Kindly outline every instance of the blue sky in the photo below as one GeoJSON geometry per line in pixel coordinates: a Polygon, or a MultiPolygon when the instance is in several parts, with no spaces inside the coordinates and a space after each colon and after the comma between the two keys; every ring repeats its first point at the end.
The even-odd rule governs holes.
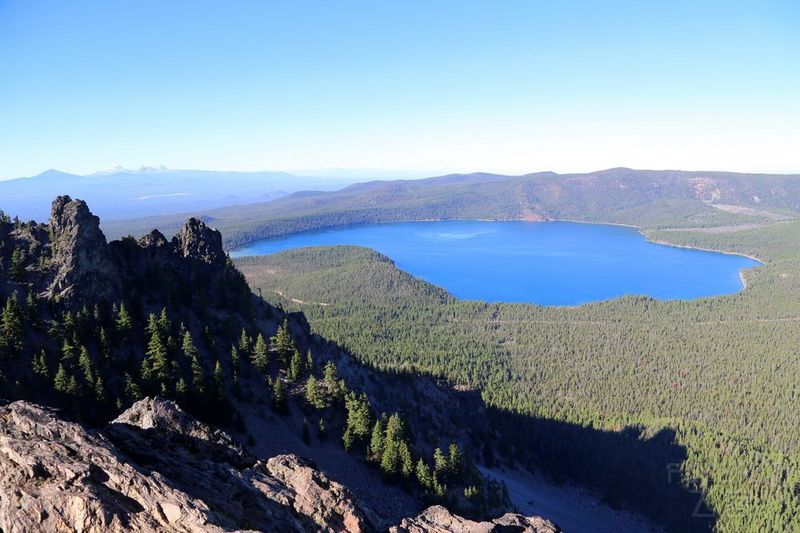
{"type": "Polygon", "coordinates": [[[51,167],[83,174],[114,166],[164,165],[175,168],[241,169],[368,169],[425,173],[480,170],[516,173],[540,170],[585,171],[616,166],[786,172],[800,172],[800,3],[795,0],[626,2],[506,0],[500,1],[284,1],[120,0],[76,1],[0,0],[0,179],[35,174],[51,167]]]}

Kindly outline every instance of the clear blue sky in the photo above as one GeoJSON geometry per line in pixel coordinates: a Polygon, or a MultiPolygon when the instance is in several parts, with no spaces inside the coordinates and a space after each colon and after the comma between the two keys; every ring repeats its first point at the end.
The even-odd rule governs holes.
{"type": "Polygon", "coordinates": [[[0,0],[0,179],[35,174],[51,167],[83,174],[113,166],[165,165],[174,168],[265,169],[367,168],[427,171],[582,171],[614,166],[800,172],[800,3],[796,0],[619,2],[559,0],[448,1],[152,0],[0,0]]]}

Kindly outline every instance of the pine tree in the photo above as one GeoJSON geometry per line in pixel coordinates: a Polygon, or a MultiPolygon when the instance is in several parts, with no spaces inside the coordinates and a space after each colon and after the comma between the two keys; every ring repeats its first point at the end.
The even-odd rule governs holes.
{"type": "Polygon", "coordinates": [[[384,445],[384,449],[381,458],[380,467],[383,474],[388,477],[391,477],[399,473],[401,465],[401,461],[398,443],[387,439],[384,445]]]}
{"type": "Polygon", "coordinates": [[[54,378],[54,389],[58,392],[66,394],[69,388],[69,377],[63,365],[59,363],[58,369],[54,378]]]}
{"type": "Polygon", "coordinates": [[[153,331],[148,346],[145,358],[142,363],[142,378],[148,381],[153,381],[162,384],[168,384],[171,380],[172,366],[168,358],[167,351],[157,331],[153,331]]]}
{"type": "Polygon", "coordinates": [[[65,340],[62,346],[62,354],[61,359],[63,362],[68,364],[73,362],[76,358],[75,348],[73,346],[68,340],[65,340]]]}
{"type": "Polygon", "coordinates": [[[216,361],[214,369],[214,380],[217,399],[224,400],[225,396],[225,391],[223,374],[222,367],[220,361],[216,361]]]}
{"type": "Polygon", "coordinates": [[[183,377],[180,377],[176,383],[176,391],[177,395],[181,398],[185,398],[188,393],[188,386],[186,382],[183,377]]]}
{"type": "Polygon", "coordinates": [[[442,476],[446,474],[448,469],[448,463],[447,459],[445,455],[438,446],[434,451],[433,457],[434,461],[434,473],[438,476],[442,476]]]}
{"type": "Polygon", "coordinates": [[[205,389],[204,383],[205,381],[205,373],[202,366],[199,361],[198,355],[195,352],[191,357],[191,366],[192,384],[193,388],[198,394],[202,394],[205,389]]]}
{"type": "Polygon", "coordinates": [[[307,380],[305,391],[306,401],[315,408],[320,410],[329,407],[329,404],[326,396],[324,392],[321,388],[318,380],[312,375],[307,380]]]}
{"type": "Polygon", "coordinates": [[[143,398],[143,395],[141,389],[137,383],[133,379],[130,374],[126,373],[125,376],[125,394],[129,401],[134,402],[139,400],[143,398]]]}
{"type": "Polygon", "coordinates": [[[323,379],[326,384],[332,387],[335,385],[338,379],[338,374],[336,366],[333,361],[328,361],[324,367],[323,372],[323,379]]]}
{"type": "Polygon", "coordinates": [[[288,325],[288,320],[284,319],[283,323],[279,327],[275,335],[271,339],[272,344],[280,359],[282,365],[286,367],[292,354],[295,349],[295,345],[290,333],[288,325]]]}
{"type": "Polygon", "coordinates": [[[32,326],[37,326],[39,322],[38,309],[38,303],[33,290],[29,288],[26,299],[25,308],[25,315],[27,323],[32,326]]]}
{"type": "Polygon", "coordinates": [[[49,368],[48,368],[46,355],[44,349],[42,349],[39,354],[35,354],[32,359],[32,369],[34,373],[40,376],[45,378],[49,377],[49,368]]]}
{"type": "Polygon", "coordinates": [[[133,328],[133,323],[125,305],[124,302],[120,304],[115,320],[115,328],[118,338],[123,342],[127,340],[133,328]]]}
{"type": "Polygon", "coordinates": [[[105,394],[104,383],[101,376],[98,375],[94,384],[94,391],[95,399],[100,403],[104,402],[105,398],[105,394]]]}
{"type": "Polygon", "coordinates": [[[450,444],[448,452],[448,463],[447,467],[449,475],[453,477],[450,479],[456,479],[462,474],[463,460],[463,455],[456,442],[450,444]]]}
{"type": "Polygon", "coordinates": [[[12,253],[11,262],[9,273],[10,278],[16,281],[23,281],[25,276],[25,254],[23,249],[16,246],[12,253]]]}
{"type": "Polygon", "coordinates": [[[94,383],[95,379],[95,373],[92,361],[89,354],[87,347],[81,347],[80,352],[79,360],[79,364],[83,372],[85,381],[90,388],[94,383]]]}
{"type": "Polygon", "coordinates": [[[400,462],[400,472],[403,477],[407,479],[410,479],[414,473],[414,466],[410,448],[406,440],[402,440],[397,444],[400,462]]]}
{"type": "Polygon", "coordinates": [[[372,430],[369,448],[370,455],[373,460],[380,461],[383,452],[386,427],[386,416],[384,412],[376,421],[372,430]]]}
{"type": "Polygon", "coordinates": [[[184,332],[182,339],[181,350],[185,357],[190,361],[198,356],[198,352],[191,335],[188,330],[184,332]]]}
{"type": "Polygon", "coordinates": [[[280,377],[276,377],[273,383],[272,390],[272,394],[273,408],[277,411],[283,412],[286,407],[286,387],[284,382],[280,377]]]}
{"type": "Polygon", "coordinates": [[[438,475],[434,472],[432,476],[432,480],[431,485],[432,485],[432,489],[436,497],[443,498],[447,493],[447,486],[441,483],[438,475]]]}
{"type": "Polygon", "coordinates": [[[104,359],[110,360],[112,355],[112,348],[106,333],[105,328],[101,326],[99,329],[98,338],[98,342],[101,354],[104,359]]]}
{"type": "Polygon", "coordinates": [[[313,371],[314,367],[314,359],[311,351],[310,348],[307,352],[306,359],[306,369],[309,371],[313,371]]]}
{"type": "Polygon", "coordinates": [[[262,335],[259,333],[256,339],[252,356],[252,363],[254,367],[262,373],[266,373],[269,362],[269,354],[267,345],[262,335]]]}
{"type": "Polygon", "coordinates": [[[4,350],[8,356],[16,356],[22,351],[23,345],[23,319],[21,310],[17,301],[16,295],[12,295],[6,301],[0,322],[0,336],[4,350]]]}
{"type": "Polygon", "coordinates": [[[432,477],[430,469],[426,462],[421,458],[419,458],[416,467],[416,474],[417,480],[420,486],[429,491],[432,487],[432,477]]]}
{"type": "Polygon", "coordinates": [[[347,415],[346,420],[346,433],[350,433],[352,444],[359,442],[363,442],[370,436],[372,424],[372,414],[368,399],[365,394],[356,395],[355,393],[351,393],[346,397],[345,406],[347,415]]]}
{"type": "Polygon", "coordinates": [[[241,334],[239,341],[238,348],[240,353],[245,357],[249,356],[250,352],[251,346],[252,341],[245,328],[243,328],[241,334]]]}
{"type": "Polygon", "coordinates": [[[231,349],[231,364],[233,383],[238,382],[239,355],[239,351],[235,345],[231,349]]]}
{"type": "Polygon", "coordinates": [[[291,382],[293,382],[300,378],[304,370],[303,365],[303,359],[299,351],[296,348],[293,353],[289,367],[288,375],[291,382]]]}

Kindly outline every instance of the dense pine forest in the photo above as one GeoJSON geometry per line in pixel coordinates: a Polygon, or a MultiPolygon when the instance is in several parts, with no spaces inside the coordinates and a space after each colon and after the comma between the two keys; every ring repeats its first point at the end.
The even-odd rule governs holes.
{"type": "Polygon", "coordinates": [[[572,308],[459,301],[442,290],[398,270],[390,260],[370,250],[348,247],[298,249],[269,256],[236,260],[252,286],[289,309],[303,309],[315,330],[347,347],[362,360],[379,368],[422,372],[448,378],[463,385],[480,388],[487,403],[497,408],[507,447],[518,461],[600,489],[613,501],[623,501],[658,516],[661,511],[641,494],[660,494],[663,479],[679,477],[685,488],[703,495],[688,524],[671,524],[681,531],[713,515],[717,531],[786,531],[800,529],[800,417],[796,408],[800,378],[800,223],[774,220],[749,230],[747,226],[719,231],[655,229],[646,232],[652,240],[747,254],[761,258],[766,264],[744,273],[748,289],[736,295],[685,301],[658,301],[637,296],[572,308]],[[684,450],[675,454],[675,463],[662,463],[644,475],[651,463],[636,464],[639,477],[626,477],[632,467],[637,448],[658,448],[657,442],[672,442],[684,450]],[[509,412],[525,415],[509,423],[509,412]]]}

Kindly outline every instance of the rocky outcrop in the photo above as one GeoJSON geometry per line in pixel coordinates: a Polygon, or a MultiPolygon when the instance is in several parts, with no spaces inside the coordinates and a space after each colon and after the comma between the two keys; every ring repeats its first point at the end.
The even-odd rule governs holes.
{"type": "Polygon", "coordinates": [[[490,522],[475,522],[453,514],[445,508],[439,505],[430,507],[416,517],[404,519],[398,526],[390,528],[390,533],[497,533],[504,532],[527,533],[560,533],[561,529],[553,523],[538,517],[526,517],[521,515],[509,513],[490,522]]]}
{"type": "Polygon", "coordinates": [[[53,531],[221,531],[244,530],[273,531],[341,531],[358,532],[374,530],[343,487],[331,480],[308,463],[293,455],[280,456],[263,463],[242,452],[228,435],[192,419],[171,402],[156,399],[139,402],[104,429],[96,432],[60,419],[55,412],[26,402],[15,402],[0,408],[0,530],[6,532],[53,531]]]}
{"type": "Polygon", "coordinates": [[[59,196],[53,201],[50,222],[50,230],[52,238],[50,266],[54,274],[46,291],[47,297],[58,300],[71,300],[79,294],[84,298],[110,299],[118,290],[118,274],[110,255],[105,237],[99,226],[99,219],[92,214],[84,201],[72,199],[68,196],[59,196]]]}
{"type": "Polygon", "coordinates": [[[173,237],[172,244],[179,255],[212,265],[223,265],[226,260],[226,255],[223,249],[221,234],[216,230],[210,228],[201,220],[194,218],[190,218],[179,232],[173,237]]]}
{"type": "Polygon", "coordinates": [[[266,464],[267,469],[271,475],[283,483],[292,494],[292,507],[302,515],[312,518],[317,525],[332,528],[337,531],[364,531],[366,524],[371,523],[365,517],[364,511],[355,506],[348,490],[338,483],[329,479],[310,462],[300,459],[293,455],[281,455],[269,459],[266,464]]]}
{"type": "Polygon", "coordinates": [[[152,531],[223,531],[210,523],[207,505],[174,488],[160,475],[146,473],[124,459],[102,435],[89,432],[80,425],[59,419],[52,411],[24,402],[16,402],[0,408],[0,527],[5,533],[44,531],[74,531],[95,532],[129,530],[152,531]]]}
{"type": "MultiPolygon", "coordinates": [[[[311,463],[294,455],[279,455],[263,463],[242,450],[229,435],[195,420],[170,401],[147,399],[138,402],[103,430],[91,430],[60,418],[55,411],[22,401],[0,406],[0,531],[7,533],[46,531],[77,531],[90,533],[110,531],[165,532],[283,531],[367,532],[376,530],[371,511],[360,507],[345,487],[329,478],[311,463]]],[[[539,533],[557,533],[561,529],[544,519],[508,514],[491,522],[474,522],[455,515],[436,505],[390,529],[396,532],[466,532],[513,531],[539,533]]]]}

